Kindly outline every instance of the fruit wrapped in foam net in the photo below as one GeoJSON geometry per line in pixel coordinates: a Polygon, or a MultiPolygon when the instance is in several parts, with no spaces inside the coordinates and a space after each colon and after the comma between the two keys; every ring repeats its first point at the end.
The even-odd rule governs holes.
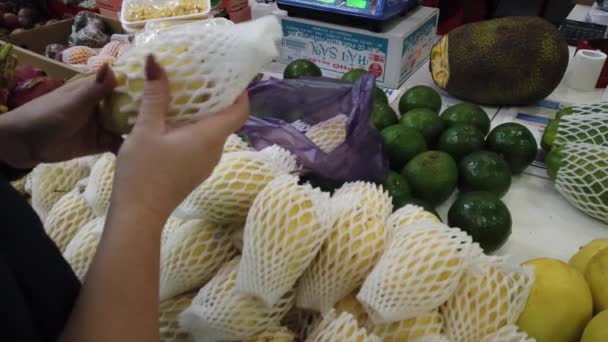
{"type": "Polygon", "coordinates": [[[343,312],[338,314],[332,309],[324,315],[323,320],[316,329],[306,341],[309,342],[323,342],[346,341],[369,342],[381,342],[382,340],[376,336],[369,333],[365,328],[358,325],[357,321],[353,315],[347,312],[343,312]]]}
{"type": "Polygon", "coordinates": [[[64,257],[78,278],[83,282],[95,255],[99,243],[102,235],[105,223],[105,217],[101,217],[93,220],[83,226],[74,237],[67,246],[64,253],[64,257]]]}
{"type": "Polygon", "coordinates": [[[83,195],[97,216],[103,216],[109,207],[113,184],[114,175],[116,163],[116,158],[114,154],[110,153],[105,153],[94,164],[90,174],[88,183],[83,195]]]}
{"type": "Polygon", "coordinates": [[[192,300],[196,294],[196,292],[189,292],[160,302],[159,313],[159,322],[160,342],[189,342],[189,335],[187,331],[179,325],[179,316],[185,309],[191,305],[192,300]]]}

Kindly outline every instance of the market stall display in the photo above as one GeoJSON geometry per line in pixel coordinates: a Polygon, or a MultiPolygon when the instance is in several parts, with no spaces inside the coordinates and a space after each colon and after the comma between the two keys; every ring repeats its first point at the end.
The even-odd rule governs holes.
{"type": "Polygon", "coordinates": [[[11,34],[19,33],[25,30],[55,23],[57,20],[49,18],[48,14],[34,1],[20,1],[4,0],[0,2],[0,39],[5,40],[11,34]]]}

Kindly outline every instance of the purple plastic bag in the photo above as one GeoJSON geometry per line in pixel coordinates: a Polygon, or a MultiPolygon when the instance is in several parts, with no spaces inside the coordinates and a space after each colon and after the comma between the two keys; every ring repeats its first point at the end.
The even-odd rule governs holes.
{"type": "Polygon", "coordinates": [[[275,144],[284,148],[295,154],[305,173],[312,173],[338,181],[352,181],[361,180],[382,183],[388,172],[388,162],[383,152],[383,139],[379,132],[370,124],[372,97],[375,81],[371,73],[361,77],[355,84],[327,78],[305,78],[286,80],[273,79],[252,84],[249,89],[250,102],[252,115],[239,133],[248,137],[254,148],[259,150],[275,144]],[[290,124],[299,119],[310,126],[332,118],[342,113],[348,117],[345,142],[329,153],[325,153],[302,132],[290,124]]]}

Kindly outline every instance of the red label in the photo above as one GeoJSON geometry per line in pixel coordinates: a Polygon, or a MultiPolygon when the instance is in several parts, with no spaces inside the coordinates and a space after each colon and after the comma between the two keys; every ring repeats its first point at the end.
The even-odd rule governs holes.
{"type": "Polygon", "coordinates": [[[369,70],[368,71],[373,74],[377,77],[379,77],[382,75],[383,71],[383,69],[381,65],[376,63],[374,63],[369,66],[369,70]]]}
{"type": "Polygon", "coordinates": [[[374,53],[370,53],[370,60],[374,62],[378,62],[381,63],[385,62],[385,58],[384,55],[374,53]]]}

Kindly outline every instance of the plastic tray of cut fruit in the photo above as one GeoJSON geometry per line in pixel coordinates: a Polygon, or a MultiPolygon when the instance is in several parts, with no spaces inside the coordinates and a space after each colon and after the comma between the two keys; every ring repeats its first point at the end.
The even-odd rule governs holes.
{"type": "Polygon", "coordinates": [[[123,3],[120,18],[123,28],[127,31],[131,32],[143,29],[146,23],[150,22],[170,20],[195,20],[208,18],[211,7],[210,0],[125,0],[123,3]]]}

